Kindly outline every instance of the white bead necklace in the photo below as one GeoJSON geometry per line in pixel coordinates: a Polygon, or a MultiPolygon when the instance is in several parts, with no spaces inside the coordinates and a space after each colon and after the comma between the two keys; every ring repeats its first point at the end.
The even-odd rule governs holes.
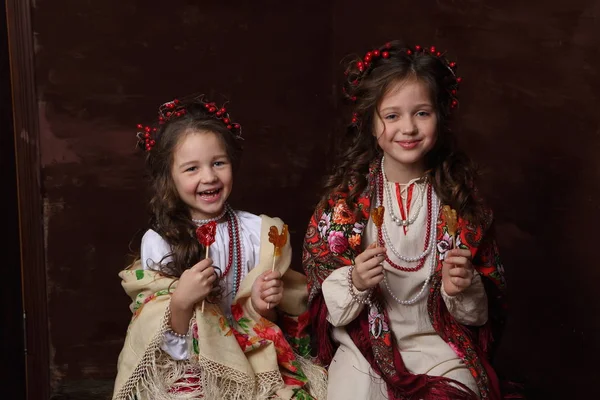
{"type": "Polygon", "coordinates": [[[223,209],[222,213],[215,217],[207,219],[192,219],[192,223],[193,221],[197,226],[201,226],[209,223],[214,221],[218,221],[224,217],[226,213],[230,210],[230,206],[226,203],[223,209]]]}
{"type": "MultiPolygon", "coordinates": [[[[427,277],[423,283],[421,288],[415,296],[407,300],[403,300],[397,297],[395,293],[392,290],[388,282],[387,273],[384,269],[384,277],[383,281],[386,288],[391,297],[398,303],[404,305],[413,305],[423,296],[434,273],[437,263],[437,258],[434,251],[430,258],[430,266],[427,277]]],[[[432,202],[431,225],[430,230],[437,226],[437,218],[439,211],[440,203],[434,191],[432,191],[432,202]]],[[[430,231],[430,245],[432,240],[435,241],[435,233],[430,231]]],[[[432,252],[430,248],[428,252],[432,252]]],[[[392,250],[393,246],[391,246],[392,250]]]]}
{"type": "MultiPolygon", "coordinates": [[[[386,225],[382,224],[381,228],[383,237],[386,245],[386,248],[391,249],[394,255],[401,260],[407,262],[416,262],[421,260],[429,255],[435,246],[436,237],[435,233],[437,220],[437,216],[432,207],[432,212],[430,216],[429,233],[429,242],[427,248],[419,255],[414,257],[410,257],[403,255],[395,248],[387,230],[386,225]]],[[[434,192],[432,190],[432,204],[435,205],[437,201],[437,197],[436,197],[434,192]]]]}

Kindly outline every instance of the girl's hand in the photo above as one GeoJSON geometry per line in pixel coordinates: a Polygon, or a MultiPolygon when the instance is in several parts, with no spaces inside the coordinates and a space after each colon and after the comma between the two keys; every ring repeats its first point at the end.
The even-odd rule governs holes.
{"type": "Polygon", "coordinates": [[[255,280],[252,287],[251,298],[252,304],[255,310],[263,317],[273,320],[275,317],[275,313],[273,309],[280,303],[283,296],[283,284],[280,272],[276,271],[266,271],[255,280]]]}
{"type": "Polygon", "coordinates": [[[217,276],[212,265],[212,259],[208,258],[199,262],[190,268],[184,271],[180,277],[175,290],[172,296],[171,301],[172,308],[176,308],[182,310],[191,310],[195,305],[203,300],[210,294],[217,276]]]}
{"type": "Polygon", "coordinates": [[[474,269],[471,260],[472,256],[470,251],[466,249],[454,249],[449,250],[443,263],[442,274],[442,280],[444,291],[450,296],[456,296],[471,286],[474,275],[474,269]]]}
{"type": "Polygon", "coordinates": [[[367,247],[367,249],[355,258],[355,265],[352,271],[352,282],[358,290],[363,291],[377,286],[384,279],[382,261],[383,261],[386,249],[383,247],[377,247],[377,243],[373,243],[367,247]]]}

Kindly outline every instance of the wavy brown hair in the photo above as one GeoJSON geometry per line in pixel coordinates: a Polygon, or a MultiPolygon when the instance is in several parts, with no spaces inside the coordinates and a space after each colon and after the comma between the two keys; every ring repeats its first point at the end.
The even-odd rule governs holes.
{"type": "Polygon", "coordinates": [[[215,114],[208,111],[205,102],[200,98],[194,98],[187,101],[183,100],[180,105],[185,111],[184,115],[170,119],[157,127],[157,131],[152,134],[156,144],[147,152],[146,163],[152,193],[149,205],[151,215],[150,224],[152,228],[164,238],[171,247],[172,252],[159,262],[159,270],[163,275],[176,278],[180,277],[184,270],[188,269],[201,260],[205,250],[195,237],[196,226],[191,219],[189,207],[179,197],[171,173],[174,160],[174,153],[178,145],[187,135],[196,133],[216,135],[223,144],[234,171],[238,168],[242,152],[242,148],[239,136],[234,135],[221,118],[217,118],[215,114]],[[164,261],[169,255],[173,259],[169,262],[164,261]]]}
{"type": "Polygon", "coordinates": [[[350,59],[345,70],[344,91],[345,97],[351,101],[354,120],[347,128],[332,172],[327,178],[325,184],[325,192],[320,204],[324,206],[331,195],[336,192],[346,193],[348,197],[348,204],[354,211],[357,199],[367,186],[367,177],[370,164],[383,156],[373,132],[374,125],[382,99],[397,83],[410,79],[416,79],[427,85],[437,116],[437,138],[435,146],[426,156],[426,165],[431,183],[442,202],[459,211],[460,215],[476,222],[481,220],[483,212],[480,202],[474,192],[477,169],[469,157],[458,149],[456,139],[450,127],[451,113],[458,103],[456,92],[460,80],[456,76],[455,65],[448,62],[444,55],[438,54],[435,50],[410,48],[396,41],[389,43],[378,49],[379,57],[372,57],[368,65],[364,64],[365,59],[357,56],[350,59]],[[381,56],[387,51],[386,57],[381,56]]]}

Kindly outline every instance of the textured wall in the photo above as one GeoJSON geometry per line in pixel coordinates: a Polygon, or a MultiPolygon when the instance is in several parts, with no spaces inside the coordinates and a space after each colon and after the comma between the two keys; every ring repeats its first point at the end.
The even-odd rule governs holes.
{"type": "Polygon", "coordinates": [[[496,211],[500,244],[508,275],[511,317],[496,365],[502,374],[529,382],[531,390],[544,398],[580,398],[597,390],[592,383],[599,369],[589,361],[600,357],[598,303],[594,296],[600,272],[595,266],[595,227],[599,226],[598,203],[600,163],[595,155],[600,142],[599,106],[600,66],[599,1],[509,0],[500,3],[474,0],[383,1],[223,2],[112,0],[98,1],[40,0],[33,10],[36,45],[36,75],[40,110],[52,373],[55,393],[74,399],[103,398],[110,386],[129,316],[127,296],[121,290],[117,273],[126,263],[130,240],[134,249],[146,224],[142,159],[134,150],[134,125],[154,118],[157,105],[176,96],[198,91],[229,97],[232,113],[243,125],[246,151],[242,171],[236,182],[232,203],[249,211],[280,216],[290,224],[298,261],[299,245],[315,199],[335,126],[339,123],[336,82],[341,71],[338,61],[349,52],[361,52],[394,38],[448,50],[465,78],[460,94],[461,144],[486,169],[484,192],[496,211]]]}
{"type": "Polygon", "coordinates": [[[7,32],[5,8],[0,7],[0,182],[2,182],[3,214],[1,218],[3,230],[2,256],[4,263],[2,274],[2,290],[0,290],[0,301],[3,305],[0,309],[0,352],[3,361],[0,365],[0,375],[2,383],[10,381],[11,385],[3,385],[7,390],[3,395],[13,399],[18,400],[25,390],[25,357],[23,349],[23,311],[21,284],[21,275],[19,245],[19,218],[17,210],[17,187],[16,176],[15,147],[11,101],[11,86],[7,32]]]}

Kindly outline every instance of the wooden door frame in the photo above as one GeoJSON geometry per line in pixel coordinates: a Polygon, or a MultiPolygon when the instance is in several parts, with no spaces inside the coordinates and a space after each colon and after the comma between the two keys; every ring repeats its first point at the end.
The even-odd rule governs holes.
{"type": "Polygon", "coordinates": [[[46,400],[50,398],[49,337],[46,286],[46,274],[42,191],[41,180],[39,114],[36,94],[33,32],[32,21],[32,5],[30,0],[6,0],[6,6],[10,68],[11,74],[13,118],[17,183],[18,209],[23,307],[26,317],[25,321],[26,375],[27,399],[34,400],[46,400]]]}

